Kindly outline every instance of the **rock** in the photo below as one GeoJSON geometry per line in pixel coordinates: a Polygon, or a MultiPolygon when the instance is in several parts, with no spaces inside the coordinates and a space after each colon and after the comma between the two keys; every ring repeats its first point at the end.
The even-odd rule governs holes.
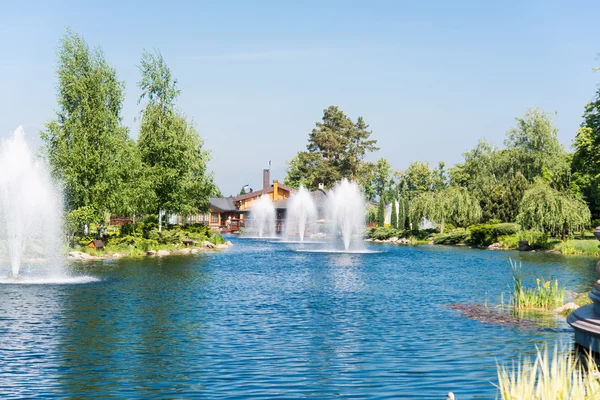
{"type": "Polygon", "coordinates": [[[435,244],[433,240],[432,240],[427,243],[430,245],[434,245],[435,244]]]}
{"type": "Polygon", "coordinates": [[[190,254],[192,251],[192,249],[188,248],[184,248],[182,249],[177,249],[173,251],[173,253],[180,254],[190,254]]]}
{"type": "Polygon", "coordinates": [[[232,242],[231,241],[227,241],[225,244],[228,246],[233,246],[232,242]]]}
{"type": "Polygon", "coordinates": [[[519,241],[518,246],[518,250],[521,251],[531,251],[532,249],[528,241],[519,241]]]}
{"type": "Polygon", "coordinates": [[[579,306],[573,302],[569,302],[562,306],[555,309],[554,308],[554,312],[561,313],[563,313],[569,310],[571,311],[576,309],[580,307],[579,306]]]}
{"type": "Polygon", "coordinates": [[[156,251],[154,250],[150,250],[146,252],[146,255],[151,256],[156,255],[156,251]]]}
{"type": "Polygon", "coordinates": [[[397,242],[399,240],[398,237],[391,237],[391,238],[387,240],[390,242],[397,242]]]}
{"type": "Polygon", "coordinates": [[[192,248],[194,249],[191,249],[191,254],[197,254],[200,250],[196,248],[192,248]]]}
{"type": "Polygon", "coordinates": [[[208,241],[204,241],[199,244],[202,246],[208,248],[214,248],[216,247],[215,244],[212,243],[208,241]]]}
{"type": "Polygon", "coordinates": [[[111,257],[116,259],[120,258],[124,256],[124,254],[120,253],[113,253],[111,256],[111,257]]]}
{"type": "Polygon", "coordinates": [[[369,242],[373,242],[373,239],[372,238],[368,238],[363,241],[369,242]]]}
{"type": "Polygon", "coordinates": [[[167,250],[158,250],[157,255],[160,256],[167,256],[171,254],[171,252],[167,250]]]}
{"type": "Polygon", "coordinates": [[[229,246],[225,244],[218,244],[217,246],[216,244],[216,249],[221,250],[229,248],[229,246]]]}
{"type": "Polygon", "coordinates": [[[502,248],[502,242],[496,242],[498,243],[494,243],[488,246],[488,250],[501,250],[502,248]]]}
{"type": "Polygon", "coordinates": [[[90,255],[86,253],[75,251],[73,251],[69,253],[69,257],[68,258],[72,260],[98,260],[103,258],[90,255]]]}

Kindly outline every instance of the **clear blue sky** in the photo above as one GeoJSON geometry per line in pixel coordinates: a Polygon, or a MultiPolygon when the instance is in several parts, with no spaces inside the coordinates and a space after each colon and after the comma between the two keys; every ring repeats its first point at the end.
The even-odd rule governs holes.
{"type": "Polygon", "coordinates": [[[417,158],[435,165],[440,159],[451,165],[462,160],[462,154],[482,138],[501,144],[506,131],[514,125],[514,118],[534,106],[558,114],[555,119],[562,143],[568,148],[580,123],[584,104],[593,98],[600,76],[590,69],[600,63],[597,56],[600,51],[600,1],[411,1],[288,1],[100,1],[36,1],[2,2],[0,21],[0,138],[22,124],[33,147],[39,146],[38,131],[56,110],[56,48],[68,25],[83,36],[91,46],[101,45],[107,58],[127,85],[123,116],[132,137],[137,137],[138,62],[143,49],[160,49],[183,90],[178,105],[195,123],[212,155],[211,168],[215,171],[216,181],[225,195],[236,194],[246,182],[256,188],[261,186],[262,170],[272,160],[272,177],[284,179],[286,163],[300,150],[304,150],[308,134],[327,106],[336,104],[354,119],[363,115],[381,149],[369,158],[387,157],[395,169],[403,169],[417,158]]]}

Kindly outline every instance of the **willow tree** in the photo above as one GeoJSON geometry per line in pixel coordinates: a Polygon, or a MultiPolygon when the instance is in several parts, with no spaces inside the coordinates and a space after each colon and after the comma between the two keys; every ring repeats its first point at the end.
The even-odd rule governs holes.
{"type": "Polygon", "coordinates": [[[547,233],[553,236],[561,236],[562,240],[565,240],[568,234],[584,229],[590,222],[591,214],[588,206],[582,199],[567,192],[563,193],[556,190],[542,182],[538,182],[526,191],[521,202],[519,215],[517,217],[517,222],[525,229],[530,229],[542,232],[547,233]]]}
{"type": "Polygon", "coordinates": [[[456,226],[465,227],[477,222],[481,219],[482,213],[478,199],[471,195],[466,188],[452,186],[437,192],[428,192],[422,193],[412,200],[410,207],[410,219],[414,226],[419,224],[424,218],[434,223],[440,227],[440,232],[443,232],[446,224],[451,223],[456,226]]]}
{"type": "Polygon", "coordinates": [[[380,199],[377,210],[377,224],[379,227],[383,227],[385,222],[385,205],[383,199],[380,199]]]}

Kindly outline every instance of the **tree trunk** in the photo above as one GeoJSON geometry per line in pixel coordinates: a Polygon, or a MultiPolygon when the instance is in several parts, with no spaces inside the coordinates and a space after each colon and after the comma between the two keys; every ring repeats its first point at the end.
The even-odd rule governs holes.
{"type": "Polygon", "coordinates": [[[159,209],[158,218],[158,232],[161,232],[162,230],[162,210],[159,209]]]}
{"type": "Polygon", "coordinates": [[[566,240],[566,224],[564,224],[562,230],[561,234],[561,238],[563,242],[566,240]]]}

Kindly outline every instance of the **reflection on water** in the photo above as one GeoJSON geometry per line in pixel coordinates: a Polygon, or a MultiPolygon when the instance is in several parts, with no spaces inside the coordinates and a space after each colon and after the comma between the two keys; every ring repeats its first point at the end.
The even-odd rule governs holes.
{"type": "Polygon", "coordinates": [[[522,353],[533,354],[536,346],[562,341],[570,346],[572,333],[563,320],[544,320],[547,325],[528,331],[476,321],[462,316],[447,306],[452,303],[498,302],[511,280],[507,256],[523,260],[525,283],[532,284],[537,276],[554,277],[574,291],[588,286],[594,279],[594,260],[538,254],[503,253],[427,246],[420,247],[372,246],[370,250],[384,250],[381,254],[298,253],[293,245],[239,239],[228,252],[184,257],[153,258],[72,265],[75,274],[97,277],[99,281],[76,285],[0,285],[0,335],[0,397],[70,397],[179,398],[188,397],[287,398],[312,397],[443,398],[450,389],[461,399],[495,397],[496,363],[518,359],[522,353]]]}

